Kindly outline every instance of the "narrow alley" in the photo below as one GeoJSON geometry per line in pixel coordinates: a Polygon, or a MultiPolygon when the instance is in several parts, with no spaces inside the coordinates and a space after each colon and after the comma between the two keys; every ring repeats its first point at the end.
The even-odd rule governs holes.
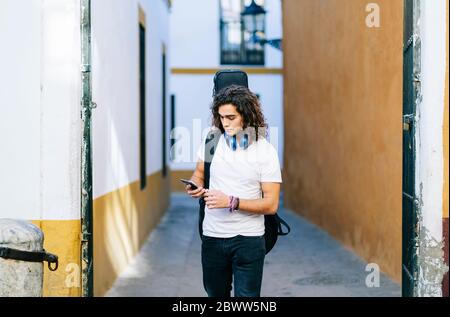
{"type": "MultiPolygon", "coordinates": [[[[273,250],[266,256],[261,296],[266,297],[329,297],[333,296],[352,297],[394,297],[401,296],[401,287],[380,272],[380,287],[367,288],[365,281],[369,272],[365,271],[366,263],[326,233],[283,206],[281,201],[279,212],[282,218],[286,220],[291,227],[291,234],[280,238],[273,250]]],[[[182,193],[173,193],[171,199],[171,203],[168,211],[135,258],[130,263],[106,295],[110,297],[120,296],[141,297],[198,297],[206,296],[202,283],[201,252],[201,243],[197,228],[198,212],[197,201],[182,193]]]]}
{"type": "Polygon", "coordinates": [[[0,37],[6,48],[0,51],[4,75],[0,80],[0,142],[5,154],[0,156],[0,297],[203,297],[207,296],[203,282],[203,266],[209,295],[227,295],[232,264],[236,275],[236,297],[387,297],[449,297],[449,58],[449,6],[446,0],[320,0],[64,0],[0,0],[0,37]],[[264,232],[275,232],[278,222],[264,223],[262,215],[277,213],[291,226],[290,234],[281,237],[264,260],[264,232]],[[205,237],[239,237],[225,241],[212,239],[204,251],[199,234],[199,202],[188,195],[205,199],[205,237]],[[184,192],[191,181],[193,191],[184,192]]]}

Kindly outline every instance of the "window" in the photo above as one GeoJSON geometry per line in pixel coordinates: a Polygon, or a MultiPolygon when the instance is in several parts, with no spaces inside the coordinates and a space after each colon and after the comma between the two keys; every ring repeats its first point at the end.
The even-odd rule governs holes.
{"type": "MultiPolygon", "coordinates": [[[[220,27],[221,49],[221,65],[264,65],[264,46],[259,43],[253,43],[252,38],[252,34],[246,31],[242,21],[241,14],[246,6],[250,5],[251,0],[220,0],[220,27]]],[[[264,6],[264,0],[257,0],[256,3],[261,6],[264,6]]]]}
{"type": "Polygon", "coordinates": [[[140,22],[139,23],[139,91],[140,100],[139,125],[139,133],[140,141],[139,139],[140,151],[140,186],[141,190],[145,189],[147,184],[146,173],[146,57],[146,37],[145,20],[145,16],[142,10],[140,8],[139,13],[140,22]]]}
{"type": "Polygon", "coordinates": [[[166,125],[166,93],[167,95],[166,86],[166,74],[167,68],[166,51],[166,47],[167,46],[163,45],[162,50],[162,61],[161,59],[162,67],[162,95],[162,177],[166,177],[167,173],[166,142],[167,142],[166,125]]]}
{"type": "Polygon", "coordinates": [[[173,162],[175,159],[175,139],[173,134],[175,130],[175,126],[176,122],[175,116],[176,106],[175,101],[176,103],[176,98],[174,94],[172,94],[171,97],[171,119],[170,117],[171,124],[170,129],[171,133],[170,154],[170,158],[173,162]]]}

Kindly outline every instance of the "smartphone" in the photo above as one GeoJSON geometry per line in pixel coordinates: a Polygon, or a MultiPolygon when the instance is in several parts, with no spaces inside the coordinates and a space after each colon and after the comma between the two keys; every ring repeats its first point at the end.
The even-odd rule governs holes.
{"type": "Polygon", "coordinates": [[[184,179],[180,179],[180,181],[187,185],[190,185],[191,186],[191,190],[196,190],[198,187],[193,181],[184,179]]]}

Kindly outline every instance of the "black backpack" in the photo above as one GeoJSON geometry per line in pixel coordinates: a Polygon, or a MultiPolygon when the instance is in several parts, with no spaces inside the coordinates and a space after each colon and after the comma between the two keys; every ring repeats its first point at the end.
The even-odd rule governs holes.
{"type": "MultiPolygon", "coordinates": [[[[264,215],[265,221],[265,238],[266,254],[272,249],[276,242],[279,235],[283,236],[288,234],[290,232],[290,228],[288,224],[276,214],[274,215],[264,215]],[[282,225],[283,225],[287,228],[287,232],[283,232],[282,225]]],[[[219,92],[222,89],[233,84],[248,87],[248,83],[247,74],[240,70],[224,70],[217,72],[214,78],[214,94],[219,92]]],[[[210,170],[211,163],[221,134],[220,129],[215,129],[210,131],[206,139],[205,144],[204,179],[204,188],[209,190],[210,170]]],[[[199,198],[199,230],[200,238],[202,238],[203,234],[202,226],[205,213],[205,202],[203,198],[199,198]]]]}

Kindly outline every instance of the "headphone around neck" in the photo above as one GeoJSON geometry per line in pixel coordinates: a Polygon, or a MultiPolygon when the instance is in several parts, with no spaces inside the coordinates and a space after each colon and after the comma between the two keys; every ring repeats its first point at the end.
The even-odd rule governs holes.
{"type": "MultiPolygon", "coordinates": [[[[224,137],[228,146],[234,151],[238,150],[237,149],[237,139],[236,135],[232,136],[229,136],[225,131],[224,133],[224,137]]],[[[244,134],[239,143],[240,148],[245,149],[247,149],[248,145],[248,135],[246,134],[244,134]]]]}

